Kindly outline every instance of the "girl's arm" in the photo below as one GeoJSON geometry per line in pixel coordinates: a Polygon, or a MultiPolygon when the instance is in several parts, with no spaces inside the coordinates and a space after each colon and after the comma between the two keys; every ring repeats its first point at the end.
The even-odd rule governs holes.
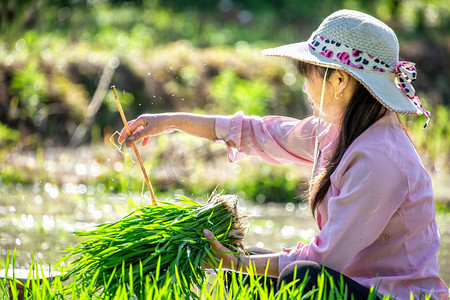
{"type": "MultiPolygon", "coordinates": [[[[144,147],[148,142],[150,137],[158,134],[179,130],[194,136],[201,137],[213,141],[224,141],[228,147],[228,157],[230,161],[236,161],[247,155],[257,156],[273,164],[299,163],[310,165],[313,161],[315,134],[317,123],[313,117],[302,120],[279,116],[269,116],[262,118],[255,116],[245,116],[240,112],[232,116],[211,116],[186,113],[145,114],[128,123],[132,134],[128,138],[124,128],[121,133],[119,139],[120,143],[126,141],[127,147],[131,147],[131,143],[141,140],[144,147]]],[[[323,125],[319,135],[322,150],[333,141],[336,135],[336,131],[328,125],[323,125]]]]}
{"type": "MultiPolygon", "coordinates": [[[[217,117],[215,126],[216,130],[217,140],[222,140],[228,145],[228,157],[231,162],[237,161],[248,155],[260,157],[270,163],[277,164],[297,163],[302,164],[311,165],[314,159],[313,155],[314,151],[316,130],[318,124],[316,119],[312,117],[306,118],[302,120],[283,116],[268,116],[264,117],[252,116],[246,116],[241,111],[231,116],[221,117],[217,117]]],[[[333,142],[337,134],[336,126],[323,122],[318,133],[322,152],[328,152],[325,148],[333,142]]]]}

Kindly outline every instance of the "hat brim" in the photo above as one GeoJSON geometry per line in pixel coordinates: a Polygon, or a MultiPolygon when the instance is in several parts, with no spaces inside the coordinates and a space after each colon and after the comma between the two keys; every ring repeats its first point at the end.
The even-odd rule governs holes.
{"type": "Polygon", "coordinates": [[[418,115],[422,114],[395,83],[395,77],[394,73],[357,69],[330,59],[315,52],[310,48],[307,42],[300,42],[263,50],[261,53],[266,56],[274,56],[285,57],[310,63],[321,66],[344,70],[348,72],[357,80],[366,87],[375,98],[387,108],[400,114],[413,114],[418,115]]]}

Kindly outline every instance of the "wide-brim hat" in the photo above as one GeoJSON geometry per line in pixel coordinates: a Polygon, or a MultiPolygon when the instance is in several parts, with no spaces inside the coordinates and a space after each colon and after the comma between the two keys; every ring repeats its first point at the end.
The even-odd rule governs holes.
{"type": "Polygon", "coordinates": [[[367,14],[351,10],[340,10],[328,16],[312,34],[308,41],[290,44],[261,51],[263,55],[285,57],[325,67],[345,70],[368,89],[373,96],[388,109],[401,114],[417,114],[428,113],[422,106],[411,84],[417,74],[413,63],[399,61],[399,43],[394,31],[388,26],[379,20],[367,14]]]}

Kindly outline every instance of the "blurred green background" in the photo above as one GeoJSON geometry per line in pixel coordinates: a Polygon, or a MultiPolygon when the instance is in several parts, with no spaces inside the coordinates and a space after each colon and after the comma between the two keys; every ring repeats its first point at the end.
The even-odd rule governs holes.
{"type": "Polygon", "coordinates": [[[450,144],[449,132],[450,96],[450,52],[450,2],[434,0],[378,0],[374,1],[342,0],[338,1],[256,0],[219,1],[169,0],[113,1],[99,0],[19,1],[5,0],[0,7],[0,115],[1,171],[3,182],[33,183],[43,179],[13,172],[7,162],[8,154],[53,147],[75,147],[108,143],[112,133],[122,127],[110,88],[113,83],[122,93],[120,97],[129,120],[143,112],[188,111],[201,113],[232,114],[241,109],[247,114],[282,114],[300,118],[309,113],[301,89],[302,83],[291,63],[287,60],[261,57],[260,49],[305,40],[327,15],[341,8],[356,9],[373,15],[395,28],[401,47],[400,59],[417,62],[419,75],[415,87],[424,104],[433,113],[430,127],[423,132],[424,117],[406,118],[425,163],[430,172],[448,171],[450,144]]]}
{"type": "MultiPolygon", "coordinates": [[[[213,114],[232,114],[242,109],[247,114],[279,114],[303,118],[308,112],[301,89],[302,81],[289,60],[261,57],[260,49],[305,40],[327,15],[341,8],[355,9],[374,15],[395,29],[401,45],[400,59],[417,62],[419,75],[415,87],[424,104],[433,113],[429,129],[421,130],[425,117],[405,117],[428,171],[435,174],[448,174],[450,154],[450,89],[450,50],[450,2],[434,0],[384,0],[296,1],[226,0],[216,1],[170,0],[112,1],[100,0],[18,1],[6,0],[0,6],[0,141],[0,172],[3,183],[31,184],[45,180],[56,180],[47,172],[30,172],[13,161],[20,153],[58,147],[98,146],[104,142],[110,146],[109,137],[122,127],[110,88],[113,83],[121,91],[120,98],[129,120],[144,112],[183,111],[213,114]]],[[[213,182],[201,188],[194,183],[182,185],[178,179],[170,183],[160,183],[165,188],[187,188],[189,192],[204,192],[215,186],[213,182]]],[[[141,177],[126,178],[127,185],[114,186],[113,191],[121,191],[140,184],[141,177]]],[[[273,191],[274,196],[286,187],[279,181],[273,191]]],[[[295,184],[291,184],[288,193],[291,197],[298,192],[295,184]]],[[[160,158],[151,159],[153,165],[160,165],[160,158]]],[[[271,182],[274,174],[270,171],[266,180],[271,182]]],[[[99,182],[115,174],[107,173],[104,179],[96,177],[99,182]]],[[[158,142],[156,152],[165,152],[158,142]]],[[[251,192],[254,199],[261,192],[251,192]]],[[[443,175],[440,181],[449,179],[443,175]]]]}
{"type": "MultiPolygon", "coordinates": [[[[449,240],[450,166],[450,0],[332,0],[312,1],[290,0],[142,0],[138,1],[104,0],[0,0],[0,189],[0,253],[4,259],[7,250],[18,249],[18,261],[26,267],[30,249],[34,250],[38,258],[51,264],[61,251],[74,243],[71,231],[116,218],[131,210],[124,198],[141,201],[142,175],[138,166],[115,149],[110,140],[114,132],[123,128],[110,87],[114,83],[129,121],[142,113],[181,111],[212,114],[232,114],[240,110],[255,115],[278,114],[302,118],[310,113],[301,90],[302,82],[290,60],[260,56],[260,51],[265,48],[306,40],[326,16],[339,9],[355,9],[371,14],[390,25],[398,35],[400,46],[400,59],[417,63],[418,77],[414,85],[424,105],[432,114],[430,126],[422,130],[426,117],[404,117],[425,165],[433,179],[443,246],[438,256],[446,279],[450,281],[449,240]]],[[[308,239],[316,230],[312,221],[297,221],[307,210],[303,195],[310,175],[310,168],[294,165],[274,166],[249,158],[235,164],[228,164],[225,147],[177,133],[152,138],[150,146],[140,151],[159,200],[178,192],[201,200],[216,187],[253,203],[255,215],[268,215],[269,219],[255,217],[252,243],[272,242],[273,250],[292,245],[292,239],[308,239]]],[[[145,191],[143,201],[149,203],[149,194],[145,191]]]]}

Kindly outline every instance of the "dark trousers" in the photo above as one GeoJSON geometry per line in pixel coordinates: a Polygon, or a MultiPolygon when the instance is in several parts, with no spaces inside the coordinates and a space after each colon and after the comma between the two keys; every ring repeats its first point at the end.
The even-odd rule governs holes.
{"type": "MultiPolygon", "coordinates": [[[[280,273],[278,278],[264,278],[263,276],[259,279],[261,284],[265,284],[269,290],[274,290],[274,292],[279,290],[283,282],[286,284],[292,282],[296,279],[300,279],[297,282],[299,286],[307,275],[309,279],[304,288],[304,293],[315,289],[318,285],[317,278],[323,271],[324,268],[333,279],[335,286],[340,289],[341,281],[344,285],[343,289],[347,288],[348,296],[354,295],[353,296],[355,300],[362,299],[367,300],[370,293],[370,289],[360,284],[348,277],[330,268],[311,261],[296,261],[285,267],[280,273]]],[[[265,254],[274,253],[268,250],[256,247],[247,247],[246,250],[248,254],[265,254]]],[[[328,295],[330,291],[330,284],[326,284],[327,291],[328,295]]],[[[231,274],[227,274],[227,281],[231,280],[231,274]]],[[[248,284],[244,279],[243,285],[248,284]]]]}

